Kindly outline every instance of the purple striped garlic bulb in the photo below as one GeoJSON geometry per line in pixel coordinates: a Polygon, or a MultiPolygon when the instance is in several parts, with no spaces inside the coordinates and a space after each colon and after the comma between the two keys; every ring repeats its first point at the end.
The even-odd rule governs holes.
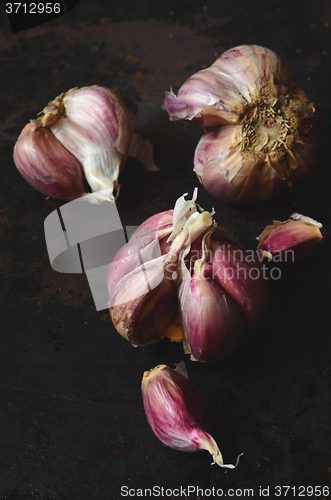
{"type": "Polygon", "coordinates": [[[182,329],[177,325],[178,301],[177,291],[179,276],[177,270],[180,253],[190,248],[190,244],[200,237],[212,223],[212,215],[208,212],[199,213],[195,203],[197,192],[196,189],[192,200],[186,200],[184,195],[177,200],[173,211],[167,211],[153,216],[143,223],[134,233],[127,244],[118,251],[110,265],[107,278],[108,284],[110,315],[113,323],[118,332],[135,346],[139,346],[154,343],[166,336],[177,341],[182,341],[182,329]]]}
{"type": "Polygon", "coordinates": [[[295,83],[288,67],[274,51],[255,45],[243,45],[231,49],[222,54],[211,67],[201,70],[189,78],[182,86],[176,96],[173,92],[167,92],[163,106],[168,112],[170,120],[186,120],[205,128],[214,127],[202,136],[197,146],[194,157],[194,170],[207,191],[215,197],[229,203],[240,204],[252,201],[266,201],[277,197],[287,190],[308,179],[315,170],[321,149],[324,120],[322,108],[295,83]]]}
{"type": "Polygon", "coordinates": [[[288,220],[281,222],[276,221],[271,225],[267,226],[257,239],[259,240],[258,251],[262,257],[279,264],[287,264],[299,261],[314,251],[317,246],[322,242],[326,233],[322,224],[309,217],[307,217],[297,213],[293,213],[288,220]]]}
{"type": "Polygon", "coordinates": [[[144,407],[148,422],[156,437],[165,445],[176,450],[187,452],[194,452],[206,450],[213,456],[213,463],[225,468],[233,469],[238,465],[239,456],[235,465],[229,464],[224,464],[222,455],[217,444],[214,439],[208,432],[208,416],[206,406],[200,395],[190,383],[180,364],[175,370],[165,365],[159,365],[143,374],[141,387],[144,407]]]}
{"type": "Polygon", "coordinates": [[[235,236],[225,229],[217,226],[212,213],[202,210],[196,203],[197,189],[190,200],[186,200],[184,195],[177,200],[174,209],[154,215],[138,227],[127,244],[118,251],[110,265],[107,278],[109,296],[110,316],[117,331],[135,346],[154,343],[166,336],[175,341],[183,341],[185,352],[192,354],[192,359],[205,362],[218,361],[230,355],[239,345],[246,333],[256,327],[264,318],[269,308],[270,294],[268,278],[265,274],[265,268],[255,254],[244,250],[235,236]]]}
{"type": "Polygon", "coordinates": [[[121,99],[109,89],[94,85],[94,86],[70,90],[60,95],[46,106],[38,118],[25,126],[14,147],[13,157],[17,168],[25,179],[35,188],[47,196],[66,200],[70,200],[85,195],[87,184],[95,196],[89,197],[93,203],[105,199],[114,200],[114,191],[118,191],[118,177],[125,164],[128,156],[133,156],[142,161],[148,170],[156,170],[152,157],[152,146],[150,142],[133,133],[133,117],[121,99]]]}

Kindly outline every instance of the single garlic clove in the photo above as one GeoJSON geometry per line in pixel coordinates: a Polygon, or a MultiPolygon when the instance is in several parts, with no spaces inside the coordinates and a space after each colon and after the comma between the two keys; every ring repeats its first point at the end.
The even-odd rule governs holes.
{"type": "Polygon", "coordinates": [[[178,308],[176,284],[171,275],[176,268],[176,255],[173,262],[170,255],[164,255],[143,264],[122,278],[113,289],[110,298],[110,314],[114,325],[118,332],[135,346],[140,346],[154,343],[167,335],[166,331],[174,319],[178,308]]]}
{"type": "Polygon", "coordinates": [[[222,467],[231,469],[237,467],[239,456],[236,465],[224,464],[222,455],[214,439],[208,432],[208,413],[204,402],[201,397],[185,376],[180,366],[175,371],[166,365],[158,365],[154,369],[144,372],[141,386],[144,408],[149,425],[156,436],[162,443],[176,450],[187,452],[195,452],[203,450],[209,451],[213,458],[213,462],[222,467]]]}
{"type": "Polygon", "coordinates": [[[180,286],[179,293],[179,300],[186,341],[186,351],[190,352],[195,360],[202,362],[214,362],[228,357],[240,344],[245,334],[245,325],[240,310],[230,296],[212,279],[210,263],[206,263],[203,258],[195,262],[192,278],[186,273],[180,286]]]}
{"type": "Polygon", "coordinates": [[[80,163],[56,138],[48,129],[42,127],[34,129],[33,123],[29,123],[23,129],[14,147],[13,156],[16,166],[23,177],[35,188],[44,194],[51,197],[67,200],[71,200],[77,198],[86,194],[83,178],[82,167],[80,163]]]}
{"type": "Polygon", "coordinates": [[[206,245],[211,254],[211,274],[215,282],[228,294],[238,307],[245,322],[247,332],[258,326],[263,320],[268,312],[271,300],[271,292],[267,276],[265,274],[265,270],[255,253],[247,251],[236,245],[225,243],[223,240],[211,239],[206,241],[206,245]]]}
{"type": "MultiPolygon", "coordinates": [[[[63,109],[58,114],[57,120],[49,127],[58,140],[82,163],[87,181],[94,193],[108,188],[111,196],[114,189],[118,188],[117,181],[120,172],[126,160],[133,134],[133,118],[119,97],[105,87],[91,86],[73,90],[59,96],[63,109]]],[[[44,118],[48,115],[47,108],[44,109],[44,118]]]]}
{"type": "Polygon", "coordinates": [[[324,114],[322,109],[312,98],[296,85],[286,64],[271,50],[255,45],[243,45],[226,51],[212,66],[201,71],[189,78],[180,89],[177,98],[172,92],[166,94],[164,107],[168,112],[171,120],[183,119],[204,127],[214,126],[218,127],[202,137],[195,153],[194,168],[201,182],[212,195],[229,203],[241,204],[251,201],[263,201],[275,198],[285,191],[308,179],[315,170],[321,152],[322,136],[324,128],[324,114]]]}
{"type": "Polygon", "coordinates": [[[115,255],[108,269],[107,282],[108,291],[110,298],[113,296],[120,280],[125,276],[145,263],[166,254],[169,250],[172,244],[167,242],[168,236],[172,229],[172,226],[157,230],[147,225],[140,225],[130,238],[129,242],[119,249],[115,255]]]}
{"type": "Polygon", "coordinates": [[[310,218],[299,214],[295,213],[291,215],[289,220],[282,222],[276,222],[272,225],[267,226],[260,236],[257,239],[259,240],[258,251],[261,256],[280,264],[287,264],[299,261],[311,253],[322,241],[326,233],[322,225],[318,222],[310,218]]]}

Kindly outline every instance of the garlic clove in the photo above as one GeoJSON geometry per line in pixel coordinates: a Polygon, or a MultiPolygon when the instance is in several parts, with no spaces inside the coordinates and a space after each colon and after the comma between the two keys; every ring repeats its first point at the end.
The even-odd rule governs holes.
{"type": "Polygon", "coordinates": [[[168,236],[172,231],[173,216],[172,218],[173,210],[162,212],[152,216],[142,223],[134,232],[130,238],[129,242],[119,249],[113,258],[108,270],[107,281],[108,291],[111,298],[118,283],[123,277],[146,262],[165,254],[169,252],[171,246],[171,242],[167,242],[168,236]]]}
{"type": "Polygon", "coordinates": [[[122,278],[114,289],[110,297],[110,314],[114,325],[118,332],[135,346],[140,346],[154,343],[166,336],[167,327],[173,322],[178,309],[176,283],[172,278],[172,272],[177,266],[167,254],[143,264],[122,278]]]}
{"type": "Polygon", "coordinates": [[[208,414],[204,401],[183,373],[180,365],[175,371],[166,365],[159,365],[148,371],[144,372],[141,385],[144,408],[149,425],[156,436],[162,443],[176,450],[187,452],[195,452],[206,449],[213,457],[213,462],[224,468],[236,468],[238,461],[235,465],[229,464],[224,464],[222,455],[214,439],[208,432],[208,414]]]}
{"type": "Polygon", "coordinates": [[[206,242],[207,249],[211,252],[211,273],[215,282],[228,294],[238,307],[245,323],[247,331],[252,330],[260,324],[267,314],[271,300],[271,291],[261,263],[256,255],[235,245],[226,243],[224,241],[215,239],[207,239],[206,242]]]}
{"type": "Polygon", "coordinates": [[[230,296],[211,279],[211,265],[202,259],[195,262],[192,278],[185,273],[179,291],[179,300],[186,341],[186,350],[191,353],[194,359],[201,362],[214,362],[228,357],[240,344],[245,332],[245,325],[240,310],[230,296]]]}
{"type": "Polygon", "coordinates": [[[71,200],[77,198],[86,194],[83,178],[82,167],[80,163],[56,138],[50,131],[45,128],[40,128],[34,129],[33,123],[29,123],[23,129],[14,147],[13,158],[16,166],[23,177],[35,188],[44,194],[51,197],[67,200],[71,200]]]}
{"type": "MultiPolygon", "coordinates": [[[[95,86],[72,90],[60,96],[63,107],[63,112],[58,114],[58,119],[49,127],[55,136],[82,164],[87,181],[93,192],[97,192],[109,188],[110,197],[112,197],[113,190],[118,188],[117,181],[120,171],[126,160],[133,133],[133,122],[132,117],[119,97],[106,88],[95,86]]],[[[47,116],[47,108],[45,108],[43,116],[47,116]]]]}
{"type": "Polygon", "coordinates": [[[258,249],[259,254],[263,257],[278,263],[285,264],[296,262],[304,258],[312,252],[322,241],[326,233],[321,224],[313,219],[304,216],[300,214],[295,213],[291,215],[289,220],[282,222],[274,222],[274,224],[267,226],[258,238],[259,242],[258,249]]]}
{"type": "Polygon", "coordinates": [[[195,241],[185,259],[184,276],[190,279],[188,268],[192,270],[195,262],[200,259],[206,260],[204,273],[205,277],[214,282],[236,304],[245,323],[246,331],[250,331],[261,323],[268,311],[271,300],[271,292],[265,268],[255,252],[243,249],[238,239],[224,228],[216,226],[205,233],[203,237],[195,241]]]}
{"type": "Polygon", "coordinates": [[[111,299],[117,288],[119,280],[143,264],[161,256],[169,252],[171,244],[167,242],[167,236],[172,229],[172,227],[157,231],[147,226],[140,226],[133,234],[128,243],[121,247],[115,255],[108,269],[107,282],[108,292],[111,299]]]}

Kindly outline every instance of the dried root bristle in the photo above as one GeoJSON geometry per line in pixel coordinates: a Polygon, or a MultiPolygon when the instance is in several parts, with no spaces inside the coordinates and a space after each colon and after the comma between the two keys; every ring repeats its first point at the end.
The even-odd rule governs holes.
{"type": "Polygon", "coordinates": [[[262,90],[261,95],[254,103],[250,103],[245,109],[241,117],[240,122],[242,128],[240,149],[243,154],[253,155],[254,157],[264,161],[268,161],[269,155],[280,158],[290,151],[291,146],[297,134],[296,129],[296,120],[290,104],[293,99],[291,95],[282,96],[279,98],[271,97],[267,88],[262,90]]]}

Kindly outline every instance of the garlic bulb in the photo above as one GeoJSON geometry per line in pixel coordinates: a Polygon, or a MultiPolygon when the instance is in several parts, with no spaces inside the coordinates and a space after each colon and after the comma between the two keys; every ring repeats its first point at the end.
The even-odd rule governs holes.
{"type": "MultiPolygon", "coordinates": [[[[192,200],[185,200],[185,194],[177,200],[174,210],[157,214],[146,221],[136,230],[127,244],[118,251],[110,265],[107,279],[108,285],[110,313],[114,326],[120,334],[134,345],[144,345],[156,342],[167,335],[172,329],[178,309],[177,286],[179,276],[176,272],[180,253],[189,248],[190,242],[198,238],[213,223],[210,212],[197,213],[195,202],[196,192],[192,200]]],[[[182,341],[182,335],[175,334],[177,341],[182,341]]],[[[168,334],[174,340],[174,334],[168,334]]]]}
{"type": "Polygon", "coordinates": [[[168,112],[170,120],[187,120],[204,127],[216,127],[203,135],[196,149],[194,159],[194,170],[208,192],[217,198],[229,203],[240,204],[252,201],[263,201],[276,198],[288,188],[293,188],[310,177],[311,173],[315,170],[321,147],[321,137],[323,129],[323,112],[320,106],[314,102],[312,98],[296,85],[288,67],[273,51],[256,45],[243,45],[231,49],[221,55],[211,67],[200,71],[188,79],[180,89],[177,96],[172,92],[167,92],[163,106],[168,112]]]}
{"type": "Polygon", "coordinates": [[[281,222],[275,222],[271,225],[267,226],[257,239],[259,240],[258,251],[261,256],[280,264],[286,264],[296,262],[302,259],[311,253],[323,240],[326,232],[323,228],[322,224],[310,218],[294,212],[287,221],[281,222]]]}
{"type": "Polygon", "coordinates": [[[183,369],[180,364],[175,371],[166,365],[159,365],[149,371],[144,372],[141,386],[144,408],[149,425],[156,436],[164,444],[176,450],[187,452],[194,452],[206,450],[212,455],[214,463],[224,468],[234,469],[238,465],[239,456],[235,465],[229,464],[224,464],[222,455],[214,439],[208,432],[208,416],[205,404],[201,397],[183,373],[183,369]]]}
{"type": "Polygon", "coordinates": [[[62,199],[73,199],[86,193],[82,182],[77,187],[77,178],[86,180],[93,193],[104,191],[103,195],[96,195],[90,199],[96,202],[101,199],[114,200],[114,190],[118,191],[118,178],[129,154],[144,162],[148,170],[156,170],[152,157],[152,146],[148,140],[143,141],[141,137],[133,133],[133,117],[119,97],[107,88],[96,86],[73,89],[63,93],[47,105],[41,113],[41,116],[26,126],[15,144],[13,158],[18,169],[27,181],[40,191],[49,196],[62,199]]]}
{"type": "Polygon", "coordinates": [[[210,212],[204,211],[196,204],[197,189],[191,200],[186,200],[184,195],[177,200],[174,209],[154,215],[145,221],[134,233],[128,243],[119,250],[110,265],[107,278],[108,284],[110,314],[116,330],[134,345],[144,345],[156,342],[166,336],[177,342],[183,340],[185,352],[192,354],[192,359],[207,362],[217,361],[230,355],[239,345],[244,335],[260,323],[268,310],[270,299],[270,290],[258,258],[242,249],[238,240],[228,231],[217,226],[210,212]]]}

